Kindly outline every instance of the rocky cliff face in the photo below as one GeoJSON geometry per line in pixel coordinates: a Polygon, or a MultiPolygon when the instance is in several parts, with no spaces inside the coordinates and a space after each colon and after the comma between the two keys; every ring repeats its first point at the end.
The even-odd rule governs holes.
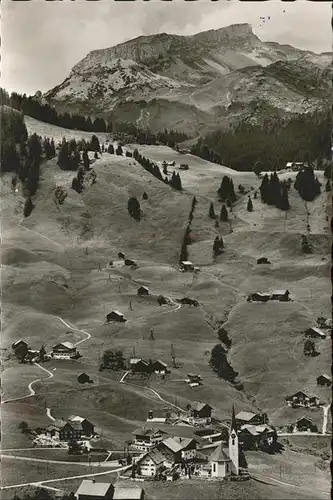
{"type": "Polygon", "coordinates": [[[264,43],[253,33],[250,24],[238,24],[216,30],[212,30],[190,36],[169,35],[165,33],[149,36],[142,36],[110,48],[92,51],[84,59],[74,66],[70,74],[63,83],[46,93],[44,97],[59,108],[109,116],[117,120],[142,123],[143,113],[145,117],[144,123],[153,129],[177,128],[193,134],[217,127],[227,125],[230,120],[241,119],[248,111],[247,106],[254,101],[266,104],[280,113],[307,112],[323,105],[323,101],[329,94],[331,54],[316,54],[272,42],[264,43]]]}

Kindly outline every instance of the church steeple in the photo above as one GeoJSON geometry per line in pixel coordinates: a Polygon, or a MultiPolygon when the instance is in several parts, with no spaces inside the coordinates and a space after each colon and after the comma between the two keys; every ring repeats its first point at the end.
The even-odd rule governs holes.
{"type": "Polygon", "coordinates": [[[229,435],[229,454],[231,461],[232,459],[233,467],[233,471],[237,476],[239,473],[239,451],[238,436],[236,420],[235,415],[234,405],[233,404],[232,411],[232,417],[229,435]]]}

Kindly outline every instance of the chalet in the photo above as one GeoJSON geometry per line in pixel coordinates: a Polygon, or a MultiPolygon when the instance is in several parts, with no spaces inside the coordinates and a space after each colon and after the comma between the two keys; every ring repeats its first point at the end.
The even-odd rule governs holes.
{"type": "Polygon", "coordinates": [[[145,452],[149,451],[153,447],[164,439],[167,433],[158,429],[154,429],[148,428],[149,429],[142,428],[134,430],[133,434],[135,437],[132,443],[132,447],[145,452]]]}
{"type": "Polygon", "coordinates": [[[257,264],[270,264],[270,261],[265,257],[260,257],[262,258],[257,259],[257,264]]]}
{"type": "Polygon", "coordinates": [[[82,384],[86,383],[90,383],[91,382],[90,379],[89,375],[85,374],[87,373],[82,373],[77,376],[77,378],[78,382],[82,384]]]}
{"type": "Polygon", "coordinates": [[[72,359],[76,357],[77,357],[77,352],[76,348],[72,343],[68,342],[64,342],[53,346],[52,350],[51,357],[55,359],[72,359]]]}
{"type": "Polygon", "coordinates": [[[107,322],[115,321],[116,322],[126,322],[126,320],[121,312],[117,310],[113,310],[106,316],[107,322]]]}
{"type": "Polygon", "coordinates": [[[194,266],[192,262],[188,261],[181,261],[180,266],[180,270],[184,272],[189,271],[194,271],[194,266]]]}
{"type": "Polygon", "coordinates": [[[211,466],[211,477],[218,477],[223,478],[227,476],[231,475],[232,469],[232,460],[230,459],[228,450],[224,450],[221,443],[214,451],[211,455],[209,459],[211,466]]]}
{"type": "Polygon", "coordinates": [[[156,475],[159,471],[164,469],[167,463],[170,467],[173,463],[173,458],[172,453],[167,451],[167,453],[163,453],[159,450],[157,446],[149,451],[142,457],[136,462],[137,466],[137,472],[139,476],[147,476],[152,477],[156,475]]]}
{"type": "Polygon", "coordinates": [[[247,301],[248,301],[267,302],[270,298],[271,294],[267,293],[258,292],[254,292],[248,296],[247,301]]]}
{"type": "Polygon", "coordinates": [[[293,426],[293,432],[318,432],[317,424],[316,426],[311,419],[306,417],[302,417],[297,420],[293,426]]]}
{"type": "Polygon", "coordinates": [[[196,383],[197,385],[201,384],[202,378],[199,374],[187,373],[188,378],[187,382],[190,384],[196,383]]]}
{"type": "Polygon", "coordinates": [[[157,360],[152,363],[153,372],[156,374],[166,374],[171,372],[168,369],[168,365],[162,361],[161,360],[157,360]]]}
{"type": "Polygon", "coordinates": [[[81,483],[78,489],[75,494],[75,497],[79,500],[112,500],[114,492],[114,486],[110,483],[95,482],[95,479],[89,480],[91,479],[84,479],[81,483]]]}
{"type": "Polygon", "coordinates": [[[131,358],[129,361],[129,365],[132,372],[139,373],[149,373],[150,369],[150,367],[149,363],[144,360],[140,358],[131,358]]]}
{"type": "Polygon", "coordinates": [[[148,287],[142,286],[140,286],[137,291],[137,294],[140,296],[144,296],[149,295],[149,291],[148,287]]]}
{"type": "Polygon", "coordinates": [[[314,338],[326,339],[326,334],[320,329],[316,327],[311,327],[304,331],[304,333],[307,337],[314,338]]]}
{"type": "Polygon", "coordinates": [[[324,386],[328,386],[328,388],[331,384],[331,378],[326,374],[322,374],[318,377],[317,378],[317,385],[324,386]]]}
{"type": "Polygon", "coordinates": [[[63,420],[55,420],[47,427],[46,431],[46,435],[51,438],[61,441],[68,441],[80,439],[82,435],[82,429],[77,426],[63,420]]]}
{"type": "Polygon", "coordinates": [[[126,259],[124,260],[125,266],[135,266],[135,267],[137,266],[136,262],[130,259],[126,259]]]}
{"type": "Polygon", "coordinates": [[[196,457],[196,453],[197,441],[192,438],[184,438],[176,436],[168,438],[157,445],[157,448],[164,453],[164,452],[168,451],[172,453],[173,457],[173,463],[180,463],[184,460],[188,460],[192,459],[196,457]]]}
{"type": "Polygon", "coordinates": [[[119,252],[118,254],[118,258],[121,259],[125,260],[123,259],[125,259],[125,254],[123,252],[119,252]]]}
{"type": "Polygon", "coordinates": [[[271,292],[270,299],[271,300],[287,301],[291,300],[289,298],[290,292],[287,290],[274,290],[271,292]]]}
{"type": "Polygon", "coordinates": [[[268,420],[267,415],[266,413],[262,414],[257,413],[257,414],[250,412],[244,411],[240,411],[235,417],[237,425],[238,429],[239,428],[244,425],[255,425],[266,424],[268,420]]]}
{"type": "Polygon", "coordinates": [[[11,346],[14,351],[19,348],[24,348],[27,352],[28,350],[28,343],[21,339],[12,344],[12,346],[11,346]]]}
{"type": "Polygon", "coordinates": [[[76,415],[72,415],[68,418],[68,422],[77,429],[75,430],[80,430],[82,436],[90,437],[90,436],[94,435],[95,431],[94,430],[94,426],[91,422],[84,418],[76,415]]]}
{"type": "Polygon", "coordinates": [[[285,398],[285,400],[288,406],[290,406],[294,408],[301,407],[317,407],[319,403],[319,401],[318,397],[314,396],[310,397],[303,392],[302,391],[298,391],[298,392],[292,395],[285,398]]]}
{"type": "Polygon", "coordinates": [[[142,488],[128,487],[118,487],[116,486],[114,490],[113,499],[114,500],[143,500],[144,498],[144,491],[142,488]]]}
{"type": "Polygon", "coordinates": [[[196,424],[210,424],[211,422],[211,416],[212,408],[210,405],[200,402],[195,402],[190,406],[189,411],[189,422],[195,425],[196,424]]]}
{"type": "Polygon", "coordinates": [[[277,433],[275,429],[265,424],[259,425],[246,425],[248,424],[242,426],[239,435],[239,440],[245,450],[262,449],[267,449],[275,445],[277,438],[277,433]]]}

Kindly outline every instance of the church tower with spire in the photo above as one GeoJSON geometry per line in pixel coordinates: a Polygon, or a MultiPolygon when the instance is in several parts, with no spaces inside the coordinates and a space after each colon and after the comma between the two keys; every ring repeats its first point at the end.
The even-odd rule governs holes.
{"type": "Polygon", "coordinates": [[[233,404],[232,413],[232,418],[230,430],[229,435],[229,456],[232,462],[233,466],[233,471],[237,476],[239,473],[239,447],[237,430],[235,414],[234,406],[233,404]]]}

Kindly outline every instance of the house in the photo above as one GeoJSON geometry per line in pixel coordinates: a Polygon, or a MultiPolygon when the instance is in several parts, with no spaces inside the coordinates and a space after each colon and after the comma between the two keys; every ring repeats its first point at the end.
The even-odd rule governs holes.
{"type": "Polygon", "coordinates": [[[82,435],[89,437],[93,435],[94,435],[95,431],[94,430],[94,426],[91,422],[84,418],[76,415],[72,415],[68,418],[68,422],[78,430],[80,429],[82,431],[82,435]]]}
{"type": "Polygon", "coordinates": [[[142,488],[128,487],[118,487],[116,486],[114,490],[113,499],[114,500],[143,500],[144,498],[144,491],[142,488]]]}
{"type": "Polygon", "coordinates": [[[241,427],[239,434],[239,438],[240,442],[245,450],[262,449],[267,449],[271,447],[276,443],[277,439],[277,433],[275,429],[265,424],[260,425],[256,425],[246,424],[241,427]]]}
{"type": "Polygon", "coordinates": [[[149,295],[149,291],[148,287],[142,286],[140,286],[137,291],[137,294],[140,296],[144,296],[149,295]]]}
{"type": "Polygon", "coordinates": [[[79,500],[112,500],[114,492],[114,487],[111,483],[97,482],[93,478],[92,480],[85,479],[81,483],[78,489],[75,494],[75,497],[79,500]]]}
{"type": "Polygon", "coordinates": [[[123,252],[119,252],[118,254],[118,258],[121,259],[125,260],[123,259],[125,259],[125,254],[123,252]]]}
{"type": "Polygon", "coordinates": [[[181,299],[177,299],[177,302],[184,305],[188,305],[192,306],[197,307],[199,306],[199,302],[195,299],[187,298],[189,297],[185,297],[181,299]]]}
{"type": "Polygon", "coordinates": [[[292,432],[318,432],[318,428],[317,427],[310,418],[304,417],[300,418],[299,418],[293,426],[293,428],[292,432]]]}
{"type": "Polygon", "coordinates": [[[148,373],[150,370],[150,364],[141,358],[131,358],[129,361],[129,366],[132,372],[139,373],[148,373]]]}
{"type": "Polygon", "coordinates": [[[319,406],[319,402],[320,402],[318,397],[316,396],[311,396],[309,399],[309,406],[312,407],[317,407],[319,406]]]}
{"type": "Polygon", "coordinates": [[[87,383],[91,382],[90,381],[90,377],[86,373],[82,373],[77,376],[77,378],[78,382],[82,384],[87,383]]]}
{"type": "Polygon", "coordinates": [[[310,405],[310,397],[303,392],[299,391],[294,394],[285,398],[285,400],[288,406],[297,407],[309,407],[310,405]]]}
{"type": "Polygon", "coordinates": [[[116,322],[126,322],[126,320],[124,317],[123,313],[117,310],[114,310],[107,314],[106,318],[107,322],[115,321],[116,322]]]}
{"type": "Polygon", "coordinates": [[[137,266],[136,262],[130,259],[126,259],[124,260],[125,266],[137,266]]]}
{"type": "Polygon", "coordinates": [[[76,357],[77,357],[77,351],[75,346],[70,342],[64,342],[54,346],[52,349],[51,357],[55,359],[72,359],[76,357]]]}
{"type": "Polygon", "coordinates": [[[179,169],[180,170],[188,170],[189,168],[188,164],[180,164],[179,169]]]}
{"type": "Polygon", "coordinates": [[[188,271],[194,271],[194,266],[192,262],[188,261],[181,261],[180,266],[180,270],[185,272],[188,271]]]}
{"type": "Polygon", "coordinates": [[[69,441],[73,440],[80,439],[82,435],[82,429],[80,426],[74,425],[64,420],[55,420],[47,427],[46,431],[46,435],[51,438],[61,441],[69,441]]]}
{"type": "Polygon", "coordinates": [[[19,348],[24,348],[27,352],[28,350],[28,343],[21,339],[12,344],[12,346],[11,346],[14,351],[19,348]]]}
{"type": "Polygon", "coordinates": [[[171,453],[167,451],[163,454],[158,448],[159,444],[148,452],[136,462],[137,468],[137,474],[140,476],[145,476],[152,477],[156,475],[159,471],[164,469],[167,466],[164,464],[172,465],[172,460],[173,458],[171,453]]]}
{"type": "Polygon", "coordinates": [[[157,447],[160,451],[164,452],[167,450],[172,453],[173,457],[173,463],[180,463],[184,460],[188,460],[192,459],[196,457],[196,453],[197,441],[192,438],[186,438],[175,436],[168,438],[157,445],[157,447]]]}
{"type": "Polygon", "coordinates": [[[331,379],[327,374],[323,374],[318,377],[317,378],[317,385],[324,386],[328,386],[328,388],[331,384],[331,379]]]}
{"type": "Polygon", "coordinates": [[[232,469],[232,462],[230,458],[228,453],[222,448],[222,444],[219,444],[209,458],[210,463],[211,467],[211,477],[218,477],[223,478],[227,476],[231,475],[232,469]]]}
{"type": "Polygon", "coordinates": [[[207,404],[200,402],[195,402],[190,406],[189,411],[189,422],[192,424],[210,424],[211,422],[211,417],[212,407],[208,404],[207,404]]]}
{"type": "Polygon", "coordinates": [[[320,329],[316,327],[311,327],[304,331],[304,333],[307,337],[314,338],[318,338],[325,339],[326,337],[326,333],[325,333],[320,329]]]}
{"type": "Polygon", "coordinates": [[[257,413],[257,414],[250,412],[245,411],[241,411],[235,416],[237,425],[239,429],[242,425],[248,424],[252,425],[256,425],[263,424],[267,423],[268,419],[267,415],[266,413],[262,414],[257,413]]]}
{"type": "Polygon", "coordinates": [[[270,300],[288,301],[290,300],[289,298],[290,292],[287,290],[273,290],[271,293],[270,300]]]}
{"type": "Polygon", "coordinates": [[[149,451],[153,447],[164,439],[167,433],[161,430],[157,429],[147,428],[149,429],[142,428],[138,428],[132,433],[135,437],[132,443],[132,447],[133,447],[142,451],[149,451]]]}
{"type": "Polygon", "coordinates": [[[162,423],[164,424],[169,422],[170,416],[170,412],[166,410],[150,410],[149,409],[148,414],[147,422],[151,422],[162,423]]]}
{"type": "Polygon", "coordinates": [[[153,372],[156,374],[166,374],[171,372],[168,369],[168,365],[162,361],[161,360],[157,360],[152,363],[153,372]]]}
{"type": "Polygon", "coordinates": [[[198,374],[189,373],[187,374],[188,378],[187,382],[190,384],[192,384],[194,383],[199,385],[201,383],[202,379],[202,377],[198,374]]]}
{"type": "Polygon", "coordinates": [[[248,296],[247,301],[251,301],[266,302],[270,299],[271,294],[267,293],[259,292],[254,292],[248,296]]]}
{"type": "Polygon", "coordinates": [[[257,264],[270,264],[270,261],[265,257],[260,257],[262,258],[257,259],[257,264]]]}

